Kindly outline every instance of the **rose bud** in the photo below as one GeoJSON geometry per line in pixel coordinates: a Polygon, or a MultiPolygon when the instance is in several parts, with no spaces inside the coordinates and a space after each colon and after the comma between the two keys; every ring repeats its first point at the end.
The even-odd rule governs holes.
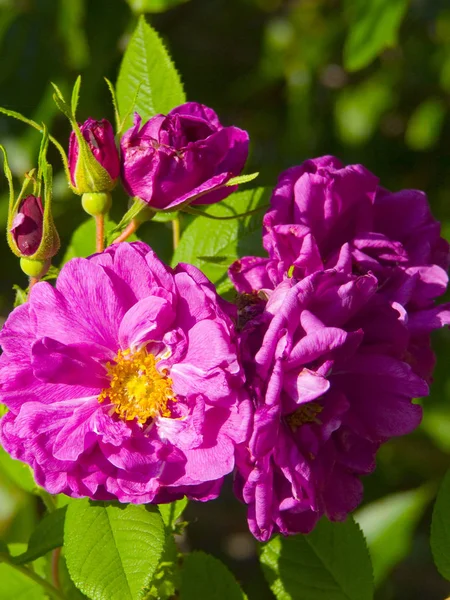
{"type": "Polygon", "coordinates": [[[43,208],[41,198],[29,195],[22,201],[16,214],[13,219],[11,230],[10,230],[16,245],[22,255],[27,256],[33,255],[38,249],[42,240],[43,224],[43,208]]]}
{"type": "Polygon", "coordinates": [[[100,121],[89,118],[80,127],[78,132],[72,131],[70,136],[68,160],[72,189],[78,194],[104,192],[108,192],[114,188],[120,173],[120,167],[118,151],[115,144],[113,128],[105,118],[100,121]]]}
{"type": "Polygon", "coordinates": [[[21,259],[21,267],[24,272],[31,277],[41,277],[48,269],[51,259],[59,250],[60,242],[49,207],[45,211],[41,198],[34,195],[27,195],[19,204],[17,211],[12,216],[8,230],[8,241],[13,253],[21,259]]]}
{"type": "Polygon", "coordinates": [[[141,118],[136,112],[133,127],[124,134],[121,141],[122,165],[122,177],[125,188],[130,196],[138,197],[156,210],[172,210],[181,204],[209,204],[218,202],[236,190],[237,186],[224,187],[228,181],[241,173],[248,155],[249,138],[247,132],[233,126],[225,127],[221,125],[215,112],[202,104],[191,102],[180,106],[169,112],[167,116],[161,115],[154,116],[141,127],[141,118]]]}

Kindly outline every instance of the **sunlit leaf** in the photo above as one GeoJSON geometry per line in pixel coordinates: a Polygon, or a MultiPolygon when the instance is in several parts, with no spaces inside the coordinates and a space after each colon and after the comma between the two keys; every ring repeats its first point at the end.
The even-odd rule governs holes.
{"type": "Polygon", "coordinates": [[[165,541],[164,550],[160,562],[149,587],[150,591],[149,599],[168,600],[173,600],[177,595],[180,588],[181,575],[180,570],[181,556],[179,552],[173,535],[167,535],[165,541]]]}
{"type": "Polygon", "coordinates": [[[28,297],[27,291],[23,289],[19,286],[17,284],[13,284],[13,288],[15,292],[14,307],[20,306],[20,305],[24,304],[27,300],[27,295],[28,297]]]}
{"type": "Polygon", "coordinates": [[[32,493],[36,490],[37,486],[34,480],[30,467],[26,464],[11,458],[9,454],[0,446],[0,472],[4,473],[8,478],[14,482],[17,486],[26,491],[32,493]]]}
{"type": "Polygon", "coordinates": [[[203,552],[193,552],[184,558],[181,574],[181,581],[180,600],[194,600],[198,599],[219,600],[244,600],[245,596],[232,574],[223,563],[217,559],[203,552]]]}
{"type": "MultiPolygon", "coordinates": [[[[0,600],[43,600],[47,598],[42,587],[31,579],[10,565],[0,562],[0,600]]],[[[26,549],[26,544],[11,544],[9,548],[13,556],[21,553],[26,549]]],[[[40,560],[33,564],[34,569],[41,571],[45,563],[40,560]]]]}
{"type": "MultiPolygon", "coordinates": [[[[141,17],[127,48],[121,65],[116,87],[119,110],[122,119],[131,111],[135,111],[140,114],[144,122],[154,115],[159,113],[166,114],[173,108],[185,102],[185,96],[179,75],[161,39],[152,27],[141,17]],[[136,93],[139,88],[139,92],[136,99],[136,93]]],[[[128,125],[132,125],[131,115],[128,119],[128,125]]]]}
{"type": "Polygon", "coordinates": [[[44,555],[54,549],[63,545],[64,523],[66,512],[66,507],[56,510],[46,515],[38,524],[31,536],[26,551],[15,558],[14,562],[18,564],[24,564],[32,561],[44,555]]]}
{"type": "Polygon", "coordinates": [[[387,575],[390,569],[407,556],[411,548],[412,538],[415,529],[431,496],[430,488],[418,488],[420,489],[389,495],[368,505],[356,513],[355,519],[361,527],[366,538],[373,565],[375,584],[379,584],[387,575]]]}
{"type": "MultiPolygon", "coordinates": [[[[264,209],[255,214],[239,219],[220,221],[214,221],[214,231],[211,235],[212,225],[209,219],[199,216],[187,226],[181,237],[180,243],[174,254],[173,263],[184,262],[193,264],[201,269],[218,287],[219,294],[233,288],[227,277],[227,271],[230,264],[238,258],[247,255],[263,255],[261,236],[261,229],[264,209]]],[[[268,204],[271,190],[264,188],[257,188],[252,190],[237,192],[218,204],[210,206],[204,211],[208,214],[227,217],[246,212],[268,204]]]]}
{"type": "Polygon", "coordinates": [[[187,505],[188,501],[186,497],[182,499],[168,504],[162,504],[158,506],[159,510],[164,522],[165,526],[172,529],[177,519],[181,516],[187,505]]]}
{"type": "Polygon", "coordinates": [[[357,524],[350,517],[343,523],[332,523],[323,518],[309,535],[300,535],[284,538],[277,536],[265,545],[260,558],[266,578],[273,592],[278,600],[373,600],[373,582],[371,562],[363,535],[357,524]]]}
{"type": "Polygon", "coordinates": [[[135,600],[142,597],[144,588],[148,586],[157,567],[164,547],[164,524],[156,507],[133,505],[122,505],[99,502],[94,503],[86,500],[68,504],[65,526],[64,540],[65,553],[68,570],[73,581],[82,592],[94,600],[135,600]]]}
{"type": "Polygon", "coordinates": [[[64,554],[61,554],[59,558],[59,571],[60,587],[63,593],[66,600],[84,600],[88,597],[82,593],[74,584],[71,579],[68,571],[64,554]]]}
{"type": "Polygon", "coordinates": [[[255,173],[240,175],[232,178],[224,185],[228,186],[232,186],[250,182],[257,178],[259,174],[259,172],[255,172],[255,173]]]}

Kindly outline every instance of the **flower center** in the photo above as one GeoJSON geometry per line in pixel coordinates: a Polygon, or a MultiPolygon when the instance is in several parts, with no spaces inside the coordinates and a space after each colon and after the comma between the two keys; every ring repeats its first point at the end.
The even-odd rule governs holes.
{"type": "Polygon", "coordinates": [[[110,381],[109,388],[103,389],[98,398],[99,402],[107,400],[115,406],[115,411],[123,420],[131,420],[135,419],[142,424],[157,416],[171,417],[171,412],[167,405],[169,401],[176,401],[172,388],[172,380],[157,370],[156,365],[158,361],[152,354],[143,349],[133,353],[129,350],[119,351],[113,363],[107,362],[106,367],[110,381]]]}
{"type": "Polygon", "coordinates": [[[297,410],[286,417],[286,420],[291,429],[295,432],[297,428],[306,423],[311,423],[322,424],[320,420],[316,416],[321,413],[323,409],[322,405],[316,402],[310,402],[300,406],[297,410]]]}

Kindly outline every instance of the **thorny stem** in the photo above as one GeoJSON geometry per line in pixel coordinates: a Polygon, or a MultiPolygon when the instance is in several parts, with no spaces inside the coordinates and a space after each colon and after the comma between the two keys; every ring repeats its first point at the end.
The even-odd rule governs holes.
{"type": "Polygon", "coordinates": [[[96,229],[96,252],[103,252],[105,247],[104,243],[105,233],[104,229],[105,223],[105,219],[104,215],[95,215],[96,229]]]}
{"type": "Polygon", "coordinates": [[[179,217],[176,217],[172,222],[173,243],[173,249],[176,250],[179,244],[180,238],[180,221],[179,217]]]}
{"type": "Polygon", "coordinates": [[[135,233],[138,228],[140,224],[139,220],[133,219],[132,220],[129,224],[124,230],[112,243],[114,244],[119,243],[124,241],[134,233],[135,233]]]}

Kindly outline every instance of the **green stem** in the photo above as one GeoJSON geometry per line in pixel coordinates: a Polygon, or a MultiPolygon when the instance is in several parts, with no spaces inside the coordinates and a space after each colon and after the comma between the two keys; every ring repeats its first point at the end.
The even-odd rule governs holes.
{"type": "Polygon", "coordinates": [[[37,491],[37,493],[42,500],[48,512],[50,513],[54,512],[57,508],[56,502],[54,497],[43,489],[39,488],[37,491]]]}
{"type": "Polygon", "coordinates": [[[15,564],[8,556],[2,555],[0,562],[2,561],[23,574],[32,580],[43,588],[48,595],[57,600],[66,600],[65,596],[58,590],[52,585],[33,571],[24,566],[15,564]]]}
{"type": "Polygon", "coordinates": [[[180,221],[179,217],[176,217],[172,222],[173,243],[173,249],[176,250],[179,244],[180,238],[180,221]]]}

